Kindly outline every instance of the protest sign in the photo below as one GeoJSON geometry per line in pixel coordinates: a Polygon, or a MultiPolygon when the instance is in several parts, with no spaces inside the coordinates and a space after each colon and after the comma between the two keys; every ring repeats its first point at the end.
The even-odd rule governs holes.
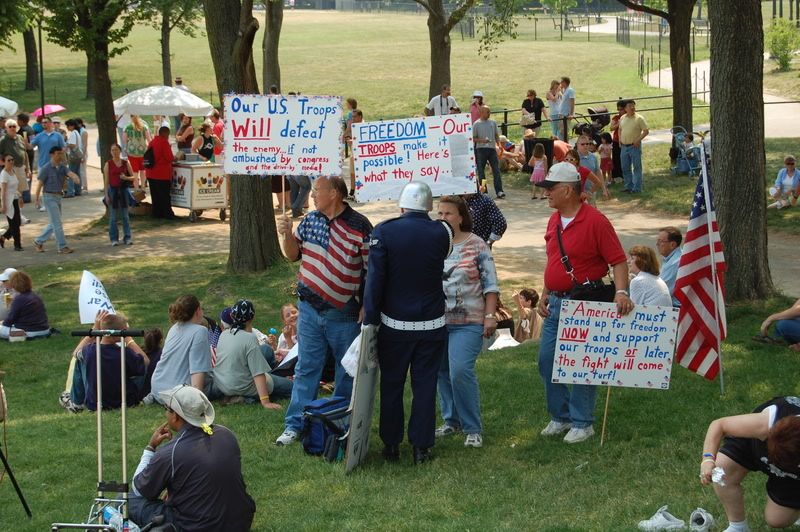
{"type": "Polygon", "coordinates": [[[369,438],[379,375],[379,368],[377,348],[377,326],[368,326],[363,328],[360,335],[359,358],[356,374],[354,378],[351,399],[351,407],[352,411],[346,449],[346,461],[345,472],[349,473],[364,461],[369,449],[369,438]]]}
{"type": "Polygon", "coordinates": [[[81,281],[79,292],[79,311],[81,324],[93,324],[98,311],[103,310],[115,315],[113,306],[102,283],[90,272],[84,270],[81,281]]]}
{"type": "Polygon", "coordinates": [[[669,388],[671,367],[674,354],[678,315],[678,309],[658,306],[637,306],[627,316],[622,316],[617,312],[615,304],[570,300],[562,300],[552,376],[552,382],[576,384],[665,389],[669,388]]]}
{"type": "Polygon", "coordinates": [[[470,193],[476,192],[472,126],[469,114],[460,114],[352,124],[352,146],[355,175],[356,199],[360,202],[398,199],[404,186],[411,180],[426,182],[431,188],[434,196],[470,193]]]}
{"type": "Polygon", "coordinates": [[[225,96],[224,167],[227,174],[259,174],[322,176],[341,175],[342,159],[341,149],[342,119],[341,97],[317,96],[245,95],[231,94],[225,96]]]}

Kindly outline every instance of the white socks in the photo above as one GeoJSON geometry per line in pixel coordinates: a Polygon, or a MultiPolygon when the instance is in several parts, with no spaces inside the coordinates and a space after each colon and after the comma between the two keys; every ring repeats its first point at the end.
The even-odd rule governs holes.
{"type": "Polygon", "coordinates": [[[730,522],[728,527],[722,532],[749,532],[750,530],[746,520],[736,522],[730,522]]]}

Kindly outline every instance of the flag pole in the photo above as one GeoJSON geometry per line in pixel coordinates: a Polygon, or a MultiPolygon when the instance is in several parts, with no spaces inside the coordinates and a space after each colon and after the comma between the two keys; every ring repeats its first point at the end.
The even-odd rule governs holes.
{"type": "Polygon", "coordinates": [[[707,167],[707,161],[705,151],[705,147],[701,142],[700,146],[701,164],[701,174],[703,183],[707,229],[709,237],[710,258],[712,277],[712,284],[714,291],[714,299],[715,321],[714,330],[717,343],[717,353],[720,369],[720,393],[724,396],[724,372],[722,356],[722,346],[720,326],[720,291],[721,287],[718,281],[715,244],[711,235],[715,234],[713,231],[713,227],[711,215],[712,211],[711,199],[712,191],[709,185],[707,167]]]}
{"type": "Polygon", "coordinates": [[[604,443],[606,429],[607,423],[607,419],[611,388],[610,384],[607,388],[607,392],[604,411],[602,427],[601,433],[600,446],[602,447],[604,443]]]}

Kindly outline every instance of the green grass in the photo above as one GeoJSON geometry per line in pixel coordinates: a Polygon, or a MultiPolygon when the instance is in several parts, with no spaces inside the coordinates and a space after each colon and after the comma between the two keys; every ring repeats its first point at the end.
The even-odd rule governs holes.
{"type": "MultiPolygon", "coordinates": [[[[770,396],[799,393],[796,352],[748,342],[764,315],[789,305],[788,299],[728,308],[730,338],[723,346],[727,394],[720,398],[718,382],[707,382],[676,366],[670,391],[614,389],[611,393],[607,442],[600,448],[598,438],[575,447],[537,435],[546,422],[542,386],[536,366],[537,344],[483,354],[478,362],[485,430],[484,449],[465,449],[456,436],[436,444],[437,459],[427,467],[413,468],[406,446],[400,464],[386,464],[379,458],[380,444],[374,424],[370,454],[364,466],[346,478],[342,466],[304,455],[299,446],[280,449],[271,444],[282,429],[282,413],[266,411],[256,406],[217,406],[217,421],[233,429],[239,437],[246,483],[258,506],[254,530],[321,530],[334,526],[355,530],[631,530],[663,504],[683,519],[698,505],[722,519],[722,510],[711,490],[698,485],[697,474],[704,429],[717,416],[746,412],[770,396]]],[[[44,530],[54,521],[77,521],[84,518],[95,490],[95,418],[90,414],[70,415],[56,404],[74,339],[63,333],[50,339],[2,346],[0,354],[11,410],[6,432],[10,462],[34,513],[34,520],[27,521],[8,480],[0,484],[0,530],[44,530]]],[[[202,256],[95,263],[90,268],[104,283],[118,308],[128,314],[133,327],[167,326],[166,307],[179,293],[195,293],[212,314],[241,295],[254,300],[258,313],[255,324],[262,330],[277,323],[279,305],[288,299],[295,268],[283,265],[260,275],[228,275],[224,269],[225,255],[202,256]]],[[[45,300],[54,325],[65,331],[78,328],[76,302],[81,265],[69,265],[31,268],[36,290],[45,300]]],[[[140,407],[128,411],[129,468],[132,472],[153,429],[164,420],[162,408],[140,407]]],[[[104,414],[107,479],[119,478],[119,412],[104,414]]],[[[752,529],[763,529],[764,476],[754,474],[744,484],[752,529]]],[[[605,393],[601,389],[596,413],[600,417],[605,393]]]]}

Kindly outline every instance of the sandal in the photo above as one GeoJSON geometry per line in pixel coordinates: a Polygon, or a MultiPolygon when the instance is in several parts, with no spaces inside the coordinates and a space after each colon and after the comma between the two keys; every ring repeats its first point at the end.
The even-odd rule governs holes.
{"type": "Polygon", "coordinates": [[[781,340],[775,339],[769,336],[758,334],[751,338],[752,341],[763,344],[781,346],[786,344],[781,340]]]}

